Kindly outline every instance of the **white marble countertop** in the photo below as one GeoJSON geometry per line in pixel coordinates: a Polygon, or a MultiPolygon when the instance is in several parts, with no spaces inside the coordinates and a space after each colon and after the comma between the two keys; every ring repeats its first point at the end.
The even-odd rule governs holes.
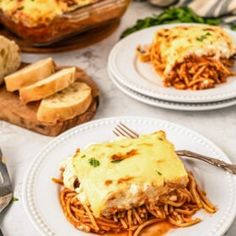
{"type": "MultiPolygon", "coordinates": [[[[118,90],[109,79],[106,69],[107,63],[107,58],[110,50],[117,41],[122,30],[135,22],[137,18],[141,18],[157,12],[156,9],[144,3],[139,3],[135,2],[129,9],[125,15],[118,29],[112,36],[93,46],[80,50],[50,55],[60,64],[65,65],[77,65],[83,68],[90,74],[100,87],[101,93],[101,99],[100,106],[95,119],[113,116],[134,115],[161,118],[184,125],[201,133],[213,141],[236,163],[236,151],[235,147],[236,135],[236,106],[220,110],[199,112],[188,112],[174,111],[156,108],[140,103],[128,97],[118,90]]],[[[40,135],[4,122],[0,122],[0,146],[4,154],[12,180],[14,187],[14,195],[20,200],[14,202],[0,218],[0,226],[5,236],[40,236],[33,227],[26,215],[23,208],[22,197],[22,185],[24,177],[29,165],[34,158],[35,154],[47,143],[53,138],[40,135]]],[[[24,54],[23,59],[28,62],[35,61],[48,55],[40,55],[24,54]]],[[[226,235],[231,236],[236,236],[236,220],[226,235]]]]}

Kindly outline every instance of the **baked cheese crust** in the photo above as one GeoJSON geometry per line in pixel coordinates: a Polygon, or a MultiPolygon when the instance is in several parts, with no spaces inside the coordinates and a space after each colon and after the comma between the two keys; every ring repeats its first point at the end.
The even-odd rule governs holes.
{"type": "Polygon", "coordinates": [[[2,0],[0,3],[0,10],[2,10],[4,14],[11,18],[15,23],[20,23],[28,27],[35,27],[44,24],[49,24],[55,17],[72,11],[80,7],[97,2],[97,0],[49,0],[45,1],[39,0],[13,0],[15,1],[9,0],[2,0]]]}
{"type": "Polygon", "coordinates": [[[162,29],[157,31],[153,41],[153,45],[159,45],[160,49],[160,57],[164,67],[165,65],[164,75],[168,75],[176,64],[184,61],[184,59],[190,56],[210,56],[216,59],[224,58],[229,59],[236,51],[233,41],[229,35],[225,30],[220,27],[213,26],[207,25],[192,25],[190,26],[179,26],[167,29],[167,28],[162,29]]]}
{"type": "Polygon", "coordinates": [[[158,201],[160,196],[167,194],[177,188],[185,187],[188,182],[188,175],[182,162],[176,154],[173,145],[167,140],[164,132],[161,131],[146,135],[143,135],[136,139],[126,138],[120,138],[114,141],[90,145],[82,151],[78,150],[76,154],[65,163],[63,177],[64,184],[66,188],[75,189],[78,193],[78,197],[83,204],[90,205],[94,215],[97,217],[101,215],[108,216],[113,214],[118,211],[127,210],[145,203],[158,201]],[[75,185],[76,179],[80,182],[79,187],[75,185]]]}

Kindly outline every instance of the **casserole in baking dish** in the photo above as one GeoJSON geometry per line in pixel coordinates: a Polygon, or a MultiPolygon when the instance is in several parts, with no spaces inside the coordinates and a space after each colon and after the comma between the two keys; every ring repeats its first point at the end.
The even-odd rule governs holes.
{"type": "Polygon", "coordinates": [[[0,1],[0,20],[7,28],[22,38],[34,44],[43,45],[52,44],[52,43],[95,27],[108,23],[113,20],[118,19],[123,15],[130,1],[131,0],[49,0],[45,1],[37,0],[18,0],[14,1],[8,0],[0,1]]]}

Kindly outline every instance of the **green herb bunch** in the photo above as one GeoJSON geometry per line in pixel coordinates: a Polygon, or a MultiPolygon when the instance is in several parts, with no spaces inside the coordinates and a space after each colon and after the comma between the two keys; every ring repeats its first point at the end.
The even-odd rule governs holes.
{"type": "Polygon", "coordinates": [[[160,14],[158,15],[154,15],[150,17],[145,17],[147,18],[137,20],[136,24],[133,26],[127,29],[122,33],[121,38],[123,38],[132,33],[138,31],[142,29],[149,28],[149,27],[159,25],[173,23],[199,23],[213,25],[218,25],[222,23],[222,22],[221,18],[207,18],[198,16],[198,15],[189,8],[187,7],[175,7],[167,9],[160,14]]]}

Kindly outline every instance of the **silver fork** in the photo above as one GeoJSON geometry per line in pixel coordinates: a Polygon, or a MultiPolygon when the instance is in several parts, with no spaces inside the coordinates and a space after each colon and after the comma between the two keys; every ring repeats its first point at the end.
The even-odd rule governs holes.
{"type": "MultiPolygon", "coordinates": [[[[232,174],[236,174],[236,165],[227,163],[221,160],[220,160],[210,157],[203,155],[187,150],[179,150],[175,152],[177,153],[176,154],[181,157],[183,156],[200,160],[212,165],[220,168],[232,174]]],[[[122,123],[121,122],[114,128],[113,133],[117,136],[125,136],[131,138],[135,138],[139,137],[139,134],[134,131],[122,123]]]]}
{"type": "MultiPolygon", "coordinates": [[[[1,149],[0,150],[0,213],[7,207],[12,200],[13,196],[13,193],[12,186],[8,172],[5,163],[3,163],[3,159],[1,149]]],[[[0,236],[4,235],[3,234],[0,228],[0,236]]]]}

